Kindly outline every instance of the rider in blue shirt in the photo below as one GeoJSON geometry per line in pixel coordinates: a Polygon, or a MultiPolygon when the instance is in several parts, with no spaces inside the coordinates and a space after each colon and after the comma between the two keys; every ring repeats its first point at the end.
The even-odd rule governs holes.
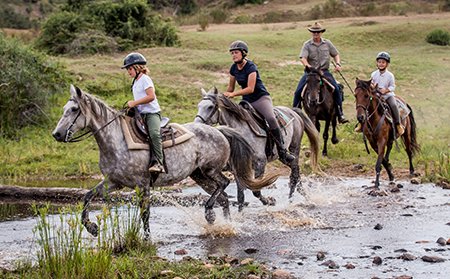
{"type": "Polygon", "coordinates": [[[234,41],[229,48],[234,64],[230,67],[230,77],[227,91],[223,94],[228,97],[242,96],[243,100],[247,101],[264,117],[268,124],[270,132],[275,141],[280,161],[285,164],[289,164],[296,158],[286,150],[283,145],[283,141],[278,123],[274,114],[272,100],[260,77],[259,73],[255,64],[246,58],[248,51],[248,47],[246,43],[242,41],[234,41]],[[235,85],[236,81],[240,85],[241,89],[235,91],[235,85]]]}

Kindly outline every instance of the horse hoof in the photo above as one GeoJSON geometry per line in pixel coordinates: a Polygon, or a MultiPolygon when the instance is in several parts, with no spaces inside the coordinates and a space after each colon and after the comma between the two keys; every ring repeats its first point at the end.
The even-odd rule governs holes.
{"type": "Polygon", "coordinates": [[[274,206],[276,203],[276,199],[272,197],[263,197],[260,199],[263,205],[274,206]]]}
{"type": "Polygon", "coordinates": [[[88,222],[90,223],[85,224],[85,226],[88,232],[95,237],[99,236],[98,235],[98,228],[97,224],[93,222],[88,222]]]}
{"type": "Polygon", "coordinates": [[[336,144],[339,143],[339,139],[337,138],[332,138],[331,140],[332,144],[336,144]]]}
{"type": "Polygon", "coordinates": [[[215,222],[216,216],[214,210],[210,209],[208,210],[206,210],[205,214],[205,218],[209,224],[213,224],[215,222]]]}

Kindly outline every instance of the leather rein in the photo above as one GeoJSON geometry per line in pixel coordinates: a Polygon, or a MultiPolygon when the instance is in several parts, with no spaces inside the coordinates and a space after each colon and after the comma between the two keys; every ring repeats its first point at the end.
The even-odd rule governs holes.
{"type": "Polygon", "coordinates": [[[208,95],[204,97],[203,96],[202,100],[210,101],[214,104],[215,103],[214,109],[207,115],[209,116],[204,117],[199,114],[196,115],[194,119],[197,118],[198,118],[205,124],[207,124],[208,120],[210,120],[212,117],[216,112],[220,112],[219,106],[218,106],[216,97],[214,96],[215,97],[208,95]]]}

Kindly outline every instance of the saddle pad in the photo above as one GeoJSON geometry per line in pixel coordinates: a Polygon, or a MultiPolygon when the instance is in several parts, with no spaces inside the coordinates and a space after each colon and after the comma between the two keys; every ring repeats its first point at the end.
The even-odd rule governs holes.
{"type": "MultiPolygon", "coordinates": [[[[176,145],[186,141],[195,135],[179,124],[175,123],[168,123],[167,127],[161,129],[162,143],[163,148],[169,148],[176,145]]],[[[133,118],[125,116],[120,118],[123,133],[129,150],[149,150],[150,146],[148,142],[143,140],[136,135],[132,127],[133,118]]]]}

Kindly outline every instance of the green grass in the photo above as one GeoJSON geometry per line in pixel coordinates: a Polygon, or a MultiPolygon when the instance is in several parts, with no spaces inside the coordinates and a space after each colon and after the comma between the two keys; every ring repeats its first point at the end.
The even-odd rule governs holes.
{"type": "MultiPolygon", "coordinates": [[[[395,74],[398,94],[406,99],[413,109],[418,127],[418,138],[423,150],[414,161],[423,174],[436,177],[432,172],[448,168],[448,161],[440,160],[441,156],[449,156],[450,128],[447,123],[450,113],[448,109],[450,82],[449,46],[438,46],[427,43],[425,39],[430,30],[440,28],[449,31],[450,17],[449,13],[437,15],[381,18],[331,19],[322,21],[327,30],[323,37],[331,39],[341,52],[344,76],[353,88],[355,78],[368,79],[375,68],[375,55],[382,50],[390,52],[392,57],[391,71],[395,74]],[[444,165],[425,170],[425,162],[437,162],[444,165]]],[[[221,92],[226,89],[228,72],[231,62],[227,49],[230,42],[238,38],[247,41],[250,48],[249,58],[257,63],[263,80],[272,95],[275,105],[291,106],[293,93],[303,69],[297,62],[301,44],[311,36],[304,27],[311,22],[298,22],[294,23],[239,25],[216,25],[198,33],[195,28],[183,27],[180,32],[181,46],[174,48],[155,48],[138,50],[146,56],[149,62],[150,75],[155,83],[163,114],[175,122],[183,123],[192,121],[196,115],[197,104],[200,100],[200,87],[207,89],[216,85],[221,92]]],[[[80,143],[68,144],[56,143],[50,135],[60,116],[62,107],[69,97],[68,88],[62,88],[60,93],[55,97],[54,106],[49,113],[50,119],[46,127],[33,127],[23,130],[24,137],[17,141],[0,139],[0,182],[14,181],[18,183],[23,180],[46,177],[54,179],[70,176],[99,174],[97,148],[92,139],[80,143]]],[[[129,87],[131,81],[120,67],[126,52],[109,56],[99,55],[76,58],[59,58],[66,65],[76,85],[100,97],[112,106],[119,108],[132,97],[129,87]]],[[[351,123],[339,127],[338,136],[342,142],[337,145],[329,145],[329,159],[323,159],[321,164],[325,171],[338,163],[346,165],[362,164],[372,171],[376,159],[373,151],[367,155],[360,135],[355,135],[352,131],[355,121],[354,99],[348,87],[339,75],[334,76],[345,85],[344,111],[351,123]]],[[[406,152],[394,150],[391,158],[394,168],[408,168],[406,152]]]]}

